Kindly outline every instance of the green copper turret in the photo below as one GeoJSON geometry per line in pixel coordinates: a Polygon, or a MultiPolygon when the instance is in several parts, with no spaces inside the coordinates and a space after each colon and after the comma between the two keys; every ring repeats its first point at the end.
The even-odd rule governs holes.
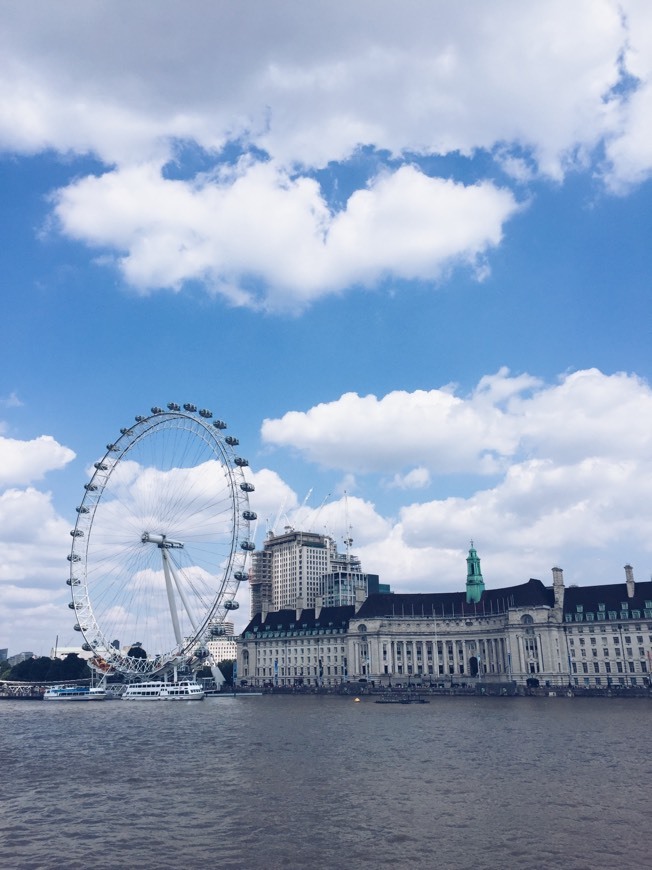
{"type": "Polygon", "coordinates": [[[467,560],[466,603],[475,603],[479,602],[485,587],[480,565],[480,560],[471,540],[471,546],[467,560]]]}

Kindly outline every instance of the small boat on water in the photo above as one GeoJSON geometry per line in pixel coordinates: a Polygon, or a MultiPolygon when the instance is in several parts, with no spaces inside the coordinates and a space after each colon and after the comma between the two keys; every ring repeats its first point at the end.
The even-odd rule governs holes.
{"type": "Polygon", "coordinates": [[[94,701],[105,700],[107,696],[106,689],[102,686],[98,686],[61,685],[48,687],[43,696],[43,700],[50,701],[94,701]]]}
{"type": "Polygon", "coordinates": [[[192,680],[181,680],[177,682],[167,682],[156,681],[129,684],[122,695],[122,700],[129,701],[150,701],[167,700],[171,701],[178,700],[184,701],[195,700],[203,700],[206,695],[201,685],[192,680]]]}

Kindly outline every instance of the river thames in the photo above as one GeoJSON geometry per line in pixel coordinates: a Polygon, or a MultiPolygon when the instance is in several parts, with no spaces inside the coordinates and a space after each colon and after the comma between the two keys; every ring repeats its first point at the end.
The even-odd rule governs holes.
{"type": "Polygon", "coordinates": [[[118,701],[84,704],[4,701],[0,706],[1,801],[0,806],[0,866],[8,868],[65,868],[69,870],[240,868],[543,868],[631,870],[651,864],[649,727],[652,711],[649,700],[540,698],[433,698],[429,705],[378,705],[370,698],[257,696],[246,698],[209,698],[203,702],[126,704],[118,701]]]}

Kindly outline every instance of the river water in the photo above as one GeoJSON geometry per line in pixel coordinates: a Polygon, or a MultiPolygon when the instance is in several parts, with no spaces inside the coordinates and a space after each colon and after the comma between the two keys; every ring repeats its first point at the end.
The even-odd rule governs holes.
{"type": "Polygon", "coordinates": [[[494,698],[433,698],[429,705],[377,705],[369,698],[259,696],[246,698],[210,698],[203,702],[126,704],[118,701],[92,704],[4,701],[0,705],[0,867],[80,870],[232,868],[461,868],[540,868],[638,870],[652,864],[652,827],[650,823],[650,701],[643,699],[494,698]]]}

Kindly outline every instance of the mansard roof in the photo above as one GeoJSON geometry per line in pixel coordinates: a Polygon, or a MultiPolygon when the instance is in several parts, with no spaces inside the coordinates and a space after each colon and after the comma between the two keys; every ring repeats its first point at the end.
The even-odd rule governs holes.
{"type": "Polygon", "coordinates": [[[622,604],[627,603],[629,610],[651,610],[645,603],[652,604],[652,581],[635,583],[633,598],[628,598],[626,582],[622,582],[614,584],[589,586],[585,587],[575,586],[566,587],[564,597],[564,612],[575,614],[578,606],[589,612],[598,612],[601,604],[603,610],[620,612],[622,604]]]}
{"type": "Polygon", "coordinates": [[[317,617],[314,608],[305,608],[301,610],[298,619],[296,609],[286,609],[268,612],[264,620],[261,613],[256,614],[245,628],[243,632],[287,631],[347,628],[350,620],[353,616],[355,609],[353,605],[334,607],[322,607],[317,617]]]}
{"type": "Polygon", "coordinates": [[[479,601],[473,605],[466,602],[466,591],[446,593],[377,593],[369,596],[356,615],[356,619],[394,617],[422,617],[435,616],[439,618],[497,614],[504,613],[510,608],[546,606],[553,607],[554,599],[552,589],[545,587],[539,579],[530,579],[527,583],[493,590],[484,590],[479,601]]]}
{"type": "MultiPolygon", "coordinates": [[[[376,618],[427,617],[448,618],[505,613],[510,608],[554,607],[554,595],[552,587],[546,587],[539,579],[531,579],[525,583],[498,589],[485,589],[477,605],[466,603],[466,591],[437,593],[376,593],[369,595],[356,614],[354,606],[323,607],[316,618],[314,608],[303,608],[298,617],[295,608],[268,612],[264,620],[259,612],[251,620],[243,632],[254,632],[260,636],[266,632],[311,631],[346,629],[352,619],[361,620],[376,618]]],[[[574,614],[573,619],[577,622],[578,606],[581,613],[596,613],[623,612],[622,604],[627,603],[630,616],[632,611],[650,612],[652,601],[652,582],[636,582],[634,598],[628,598],[626,583],[580,587],[566,587],[564,591],[564,614],[574,614]]]]}

